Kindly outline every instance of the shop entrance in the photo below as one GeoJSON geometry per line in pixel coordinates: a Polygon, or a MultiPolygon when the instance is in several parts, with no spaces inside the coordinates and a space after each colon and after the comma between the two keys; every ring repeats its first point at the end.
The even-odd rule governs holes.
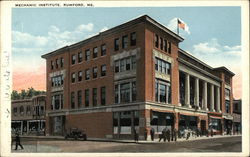
{"type": "Polygon", "coordinates": [[[158,133],[162,132],[163,129],[166,128],[170,130],[172,130],[174,126],[174,115],[173,113],[169,113],[159,112],[152,111],[152,115],[150,124],[153,129],[154,127],[155,132],[159,132],[158,133]]]}
{"type": "Polygon", "coordinates": [[[180,115],[179,126],[179,130],[182,131],[186,129],[190,129],[195,131],[197,128],[197,118],[196,116],[192,116],[180,115]]]}
{"type": "Polygon", "coordinates": [[[206,128],[206,120],[201,120],[201,134],[204,135],[205,135],[207,129],[206,128]]]}

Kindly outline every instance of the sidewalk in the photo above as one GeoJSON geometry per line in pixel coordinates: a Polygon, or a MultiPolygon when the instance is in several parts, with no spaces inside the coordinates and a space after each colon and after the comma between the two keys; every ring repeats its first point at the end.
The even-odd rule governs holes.
{"type": "MultiPolygon", "coordinates": [[[[240,135],[214,135],[213,137],[209,136],[209,137],[204,136],[200,137],[190,137],[187,141],[186,138],[178,138],[176,142],[190,141],[199,140],[207,139],[222,138],[233,137],[242,136],[240,135]]],[[[87,141],[92,141],[107,142],[111,142],[128,143],[135,143],[134,140],[129,140],[117,139],[113,139],[97,138],[88,138],[87,141]]],[[[19,136],[22,138],[30,138],[43,139],[60,140],[65,140],[63,136],[19,136]]],[[[148,141],[143,140],[139,140],[139,143],[161,143],[164,141],[159,142],[159,140],[158,138],[153,141],[151,141],[151,139],[146,140],[148,141]]],[[[172,141],[170,142],[174,142],[176,141],[172,141]]]]}

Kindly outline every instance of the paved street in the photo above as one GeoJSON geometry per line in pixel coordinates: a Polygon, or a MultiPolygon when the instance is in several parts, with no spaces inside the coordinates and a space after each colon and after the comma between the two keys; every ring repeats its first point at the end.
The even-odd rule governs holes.
{"type": "Polygon", "coordinates": [[[96,152],[94,153],[101,152],[241,152],[241,148],[242,144],[241,140],[241,136],[233,136],[231,137],[219,137],[221,138],[212,137],[199,139],[184,141],[186,140],[180,141],[167,143],[161,142],[140,142],[137,144],[131,141],[127,142],[119,142],[85,141],[81,141],[69,140],[67,141],[63,140],[41,139],[37,141],[30,139],[23,139],[22,143],[24,147],[24,151],[19,148],[19,150],[12,150],[12,152],[96,152]]]}

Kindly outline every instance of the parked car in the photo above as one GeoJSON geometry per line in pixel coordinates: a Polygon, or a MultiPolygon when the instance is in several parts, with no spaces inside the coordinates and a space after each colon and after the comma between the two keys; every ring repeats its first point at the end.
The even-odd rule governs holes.
{"type": "Polygon", "coordinates": [[[70,129],[69,133],[66,134],[65,139],[72,138],[76,140],[80,139],[85,140],[87,140],[87,136],[84,130],[81,130],[77,128],[70,128],[70,129]]]}

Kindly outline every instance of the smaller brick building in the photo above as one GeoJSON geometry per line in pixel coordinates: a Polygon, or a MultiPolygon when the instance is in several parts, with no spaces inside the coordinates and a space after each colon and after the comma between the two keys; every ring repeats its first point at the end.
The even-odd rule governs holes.
{"type": "Polygon", "coordinates": [[[45,122],[46,100],[46,96],[44,95],[41,95],[33,97],[30,99],[16,100],[12,100],[11,105],[12,112],[11,117],[11,125],[12,133],[18,132],[23,135],[38,134],[36,133],[43,134],[44,134],[45,122]]]}
{"type": "Polygon", "coordinates": [[[241,115],[242,111],[242,100],[240,99],[236,100],[234,100],[233,103],[233,134],[241,134],[242,132],[242,119],[241,115]]]}

